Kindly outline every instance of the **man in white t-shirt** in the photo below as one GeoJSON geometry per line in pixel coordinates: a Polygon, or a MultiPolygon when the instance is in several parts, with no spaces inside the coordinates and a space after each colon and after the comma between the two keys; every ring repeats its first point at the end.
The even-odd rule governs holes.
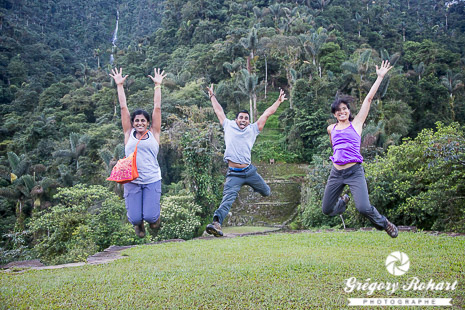
{"type": "Polygon", "coordinates": [[[226,148],[224,155],[224,159],[228,164],[228,170],[224,186],[222,202],[219,207],[215,212],[213,218],[213,222],[206,227],[206,232],[217,237],[224,236],[221,227],[224,220],[237,196],[240,189],[243,185],[248,185],[265,197],[270,195],[270,188],[258,173],[256,167],[251,164],[251,151],[257,136],[261,132],[264,127],[268,117],[275,113],[279,106],[286,98],[283,90],[280,90],[280,95],[274,104],[265,110],[256,123],[250,124],[250,116],[247,110],[243,110],[237,113],[235,121],[227,119],[222,107],[218,102],[214,93],[212,84],[210,88],[207,87],[213,108],[220,122],[224,129],[224,136],[226,148]]]}

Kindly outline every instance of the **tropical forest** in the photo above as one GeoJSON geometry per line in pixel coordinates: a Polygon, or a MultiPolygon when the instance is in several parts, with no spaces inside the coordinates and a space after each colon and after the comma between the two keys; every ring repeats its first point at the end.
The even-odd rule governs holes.
{"type": "Polygon", "coordinates": [[[252,161],[267,181],[282,178],[272,189],[273,210],[264,210],[266,203],[250,205],[246,198],[256,199],[252,190],[245,188],[244,198],[233,206],[224,226],[277,226],[288,230],[335,229],[372,227],[371,223],[357,212],[352,199],[343,218],[325,216],[321,209],[323,193],[331,168],[332,148],[326,127],[337,122],[331,111],[331,103],[340,96],[353,96],[352,113],[356,114],[376,78],[376,66],[387,60],[393,67],[385,77],[374,98],[361,136],[361,150],[371,204],[398,226],[414,226],[419,230],[458,233],[465,233],[465,3],[461,0],[148,0],[102,0],[82,1],[60,0],[0,0],[0,264],[21,260],[38,259],[46,265],[85,261],[87,257],[112,245],[131,245],[173,239],[188,240],[202,235],[221,201],[227,166],[223,159],[225,147],[223,129],[213,109],[207,88],[213,84],[215,96],[229,119],[233,120],[239,110],[249,110],[252,124],[276,101],[282,89],[287,98],[267,121],[252,150],[252,161]],[[115,67],[129,77],[123,83],[129,110],[141,109],[153,113],[154,87],[150,77],[158,67],[167,74],[161,86],[161,131],[158,158],[162,177],[161,228],[157,233],[138,238],[126,215],[123,185],[106,180],[117,161],[124,157],[124,138],[116,83],[109,75],[115,67]],[[292,205],[284,195],[291,192],[283,185],[296,184],[290,196],[298,198],[292,205]]]}

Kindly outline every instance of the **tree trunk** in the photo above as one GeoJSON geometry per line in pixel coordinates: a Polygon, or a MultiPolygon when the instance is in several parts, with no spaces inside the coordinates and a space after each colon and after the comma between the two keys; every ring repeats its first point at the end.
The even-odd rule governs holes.
{"type": "Polygon", "coordinates": [[[16,209],[16,225],[15,230],[18,229],[21,231],[25,230],[24,229],[24,216],[22,210],[22,201],[19,199],[18,198],[16,209]]]}
{"type": "Polygon", "coordinates": [[[290,94],[292,93],[292,89],[293,89],[292,85],[290,85],[289,90],[289,101],[291,111],[293,108],[293,98],[290,94]]]}
{"type": "Polygon", "coordinates": [[[257,120],[258,115],[257,104],[257,96],[255,92],[255,90],[252,96],[253,96],[253,122],[256,122],[257,120]]]}
{"type": "Polygon", "coordinates": [[[264,96],[265,100],[267,97],[267,58],[265,53],[265,81],[264,96]]]}
{"type": "Polygon", "coordinates": [[[253,101],[252,96],[254,95],[250,95],[249,100],[249,109],[250,119],[252,120],[254,119],[253,110],[253,101]]]}
{"type": "Polygon", "coordinates": [[[449,102],[451,109],[451,117],[452,121],[455,121],[455,117],[454,104],[454,99],[452,95],[453,94],[450,94],[450,98],[449,102]]]}
{"type": "Polygon", "coordinates": [[[250,75],[252,72],[252,68],[251,61],[253,60],[254,56],[254,54],[252,50],[247,58],[247,70],[249,73],[250,75]]]}

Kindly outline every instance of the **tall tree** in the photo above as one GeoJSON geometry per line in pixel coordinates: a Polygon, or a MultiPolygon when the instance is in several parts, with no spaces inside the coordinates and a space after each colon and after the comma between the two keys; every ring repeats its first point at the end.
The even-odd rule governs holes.
{"type": "Polygon", "coordinates": [[[305,52],[312,60],[313,65],[317,66],[320,78],[322,74],[321,66],[319,62],[319,56],[321,48],[328,38],[327,30],[321,27],[315,31],[315,30],[310,34],[302,34],[299,36],[300,40],[305,52]]]}
{"type": "Polygon", "coordinates": [[[246,69],[241,69],[241,75],[239,76],[237,85],[243,94],[248,96],[249,100],[249,105],[250,109],[249,111],[252,122],[255,122],[257,117],[257,109],[256,102],[257,100],[256,91],[258,84],[258,79],[257,75],[249,73],[246,69]]]}
{"type": "Polygon", "coordinates": [[[455,73],[455,74],[450,70],[448,70],[446,74],[446,75],[441,77],[441,83],[447,88],[449,95],[449,104],[451,109],[452,117],[453,122],[455,119],[455,95],[454,97],[455,92],[461,88],[463,88],[464,85],[461,79],[462,75],[459,73],[455,73]]]}

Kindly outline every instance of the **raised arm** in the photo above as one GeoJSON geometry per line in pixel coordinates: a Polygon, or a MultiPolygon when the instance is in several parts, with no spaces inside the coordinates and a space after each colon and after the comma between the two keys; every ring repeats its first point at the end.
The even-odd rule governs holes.
{"type": "Polygon", "coordinates": [[[126,98],[123,85],[128,75],[122,76],[122,68],[120,68],[119,73],[116,68],[112,69],[112,74],[109,74],[114,80],[117,86],[118,99],[119,101],[121,112],[121,118],[123,130],[125,137],[125,145],[129,137],[132,127],[130,116],[126,101],[126,98]]]}
{"type": "Polygon", "coordinates": [[[213,85],[212,83],[210,87],[207,87],[207,90],[209,94],[213,108],[219,120],[221,125],[223,126],[223,123],[226,118],[226,116],[223,109],[217,100],[213,90],[213,85]]]}
{"type": "Polygon", "coordinates": [[[385,75],[392,67],[388,61],[383,61],[380,68],[376,65],[377,78],[366,97],[361,107],[359,112],[356,116],[352,122],[352,124],[358,133],[361,134],[363,125],[366,119],[370,109],[372,101],[385,75]]]}
{"type": "Polygon", "coordinates": [[[163,79],[166,75],[163,70],[161,73],[159,68],[154,68],[154,76],[148,75],[154,83],[154,106],[152,116],[152,124],[150,129],[158,143],[160,143],[161,123],[161,84],[163,79]]]}
{"type": "Polygon", "coordinates": [[[258,128],[261,132],[262,131],[268,118],[275,113],[280,105],[283,101],[287,100],[286,96],[283,90],[281,89],[280,88],[280,93],[278,98],[275,103],[265,110],[263,114],[260,117],[257,122],[258,128]]]}

